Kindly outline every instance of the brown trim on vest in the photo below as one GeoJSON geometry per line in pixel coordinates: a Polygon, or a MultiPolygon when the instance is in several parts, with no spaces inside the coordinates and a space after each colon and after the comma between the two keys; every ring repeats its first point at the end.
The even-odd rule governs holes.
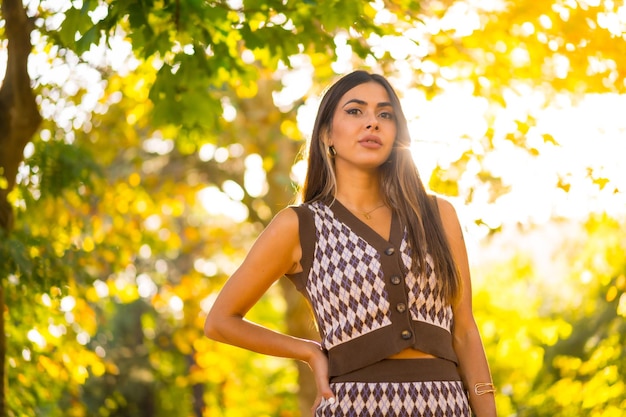
{"type": "Polygon", "coordinates": [[[336,216],[338,220],[349,226],[350,229],[379,251],[381,246],[385,248],[389,246],[389,243],[396,243],[399,248],[403,235],[403,230],[400,225],[399,218],[393,210],[392,213],[392,220],[390,226],[389,240],[387,240],[380,235],[367,224],[363,222],[337,200],[336,200],[329,206],[336,216]]]}
{"type": "Polygon", "coordinates": [[[297,213],[299,224],[299,232],[302,255],[300,262],[302,269],[300,273],[286,275],[294,284],[299,292],[305,293],[305,289],[306,283],[313,261],[315,245],[317,240],[313,213],[305,204],[298,206],[289,206],[297,213]]]}
{"type": "Polygon", "coordinates": [[[432,358],[422,358],[420,359],[386,359],[352,372],[341,375],[330,379],[331,383],[357,382],[374,383],[388,382],[392,383],[405,382],[453,381],[460,381],[461,379],[455,364],[444,359],[432,358]]]}
{"type": "Polygon", "coordinates": [[[357,369],[365,364],[377,362],[405,349],[413,348],[443,359],[455,364],[459,361],[452,347],[452,335],[443,328],[421,322],[413,321],[408,328],[411,333],[411,339],[402,339],[402,332],[405,328],[392,320],[392,324],[331,348],[328,353],[329,363],[329,375],[333,377],[345,374],[357,369]]]}

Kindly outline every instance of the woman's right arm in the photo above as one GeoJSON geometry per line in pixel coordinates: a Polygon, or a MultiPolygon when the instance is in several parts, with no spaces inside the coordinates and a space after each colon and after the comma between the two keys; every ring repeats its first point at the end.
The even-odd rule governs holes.
{"type": "Polygon", "coordinates": [[[217,341],[233,345],[263,354],[296,359],[308,363],[314,373],[318,390],[318,400],[323,396],[328,398],[333,395],[328,385],[327,359],[317,342],[294,337],[277,332],[251,322],[244,318],[246,314],[274,282],[284,275],[301,271],[300,259],[302,255],[299,237],[299,227],[297,214],[293,209],[287,208],[278,213],[256,241],[241,265],[227,281],[214,303],[207,317],[204,328],[206,336],[217,341]]]}

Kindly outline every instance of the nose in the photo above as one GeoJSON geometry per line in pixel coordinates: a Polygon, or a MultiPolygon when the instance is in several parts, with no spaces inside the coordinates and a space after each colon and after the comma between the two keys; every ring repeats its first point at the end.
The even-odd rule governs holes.
{"type": "Polygon", "coordinates": [[[374,117],[367,123],[366,128],[368,130],[379,130],[379,125],[378,120],[374,117]]]}

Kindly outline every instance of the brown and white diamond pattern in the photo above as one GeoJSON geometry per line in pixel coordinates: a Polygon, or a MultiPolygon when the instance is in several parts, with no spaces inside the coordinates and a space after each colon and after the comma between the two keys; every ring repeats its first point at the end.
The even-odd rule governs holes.
{"type": "Polygon", "coordinates": [[[324,336],[324,347],[327,349],[391,323],[388,315],[389,307],[380,264],[380,255],[375,249],[353,232],[344,224],[336,220],[327,207],[317,207],[315,220],[318,233],[313,265],[307,284],[307,290],[313,307],[317,314],[320,327],[324,336]]]}
{"type": "Polygon", "coordinates": [[[429,382],[397,383],[368,383],[352,382],[331,384],[337,400],[334,404],[325,403],[316,410],[316,416],[327,417],[431,417],[439,416],[444,417],[466,417],[470,415],[467,399],[460,381],[433,381],[429,382]]]}
{"type": "Polygon", "coordinates": [[[409,304],[409,309],[414,320],[429,323],[451,331],[452,321],[452,310],[449,304],[445,303],[441,291],[441,286],[434,271],[432,257],[428,254],[426,260],[426,272],[416,277],[412,269],[412,260],[410,256],[410,251],[405,250],[408,244],[407,239],[403,239],[401,246],[402,259],[408,271],[405,281],[409,290],[408,298],[409,304]]]}

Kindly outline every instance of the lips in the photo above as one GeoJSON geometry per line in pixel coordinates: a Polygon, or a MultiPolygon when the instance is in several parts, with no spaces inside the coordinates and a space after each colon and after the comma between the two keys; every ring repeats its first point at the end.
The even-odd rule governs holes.
{"type": "Polygon", "coordinates": [[[382,147],[382,141],[378,136],[374,135],[367,135],[359,140],[358,142],[363,145],[380,147],[381,145],[382,147]]]}

